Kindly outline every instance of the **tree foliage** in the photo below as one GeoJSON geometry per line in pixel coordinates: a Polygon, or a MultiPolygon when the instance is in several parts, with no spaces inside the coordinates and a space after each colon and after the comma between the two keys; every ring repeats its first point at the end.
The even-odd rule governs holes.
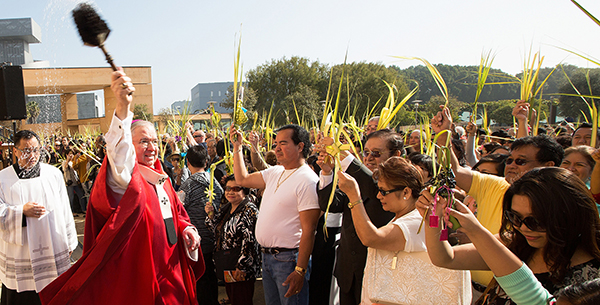
{"type": "MultiPolygon", "coordinates": [[[[436,64],[435,66],[443,77],[448,89],[448,93],[454,96],[459,101],[468,103],[472,103],[475,99],[477,87],[477,72],[478,66],[467,66],[436,64]]],[[[418,65],[402,70],[394,66],[407,80],[414,80],[418,82],[420,86],[419,92],[415,95],[415,99],[429,101],[433,96],[442,95],[429,71],[424,65],[418,65]]],[[[496,85],[486,85],[481,94],[479,101],[482,102],[500,100],[505,99],[518,98],[518,84],[498,84],[496,85]]],[[[496,83],[509,81],[510,75],[497,69],[491,69],[490,74],[487,79],[487,83],[496,83]]]]}
{"type": "Polygon", "coordinates": [[[148,105],[146,104],[135,104],[134,107],[133,112],[134,116],[133,120],[144,120],[152,122],[154,121],[153,114],[149,111],[148,110],[148,105]]]}
{"type": "Polygon", "coordinates": [[[38,103],[34,100],[31,101],[30,101],[26,104],[27,122],[30,124],[35,124],[37,123],[37,119],[40,114],[40,108],[38,103]]]}
{"type": "MultiPolygon", "coordinates": [[[[243,103],[243,107],[247,109],[254,109],[258,97],[256,93],[253,89],[248,86],[244,86],[243,103]]],[[[229,109],[233,109],[234,105],[233,100],[233,85],[229,87],[223,100],[220,104],[221,107],[229,109]]]]}
{"type": "Polygon", "coordinates": [[[321,118],[323,103],[327,96],[328,88],[330,100],[335,101],[337,97],[340,79],[343,71],[344,79],[340,96],[340,115],[350,116],[355,113],[357,122],[362,123],[365,115],[378,101],[383,100],[375,109],[374,115],[378,114],[389,92],[385,82],[395,86],[397,90],[396,97],[402,99],[409,91],[409,87],[397,70],[378,63],[369,63],[363,62],[336,65],[331,69],[317,62],[310,63],[306,58],[293,57],[289,59],[274,60],[248,72],[247,77],[248,85],[256,95],[256,103],[252,109],[259,113],[268,112],[273,104],[273,115],[275,115],[275,123],[279,125],[297,121],[292,101],[296,103],[300,121],[304,117],[307,122],[321,118]],[[331,88],[329,86],[331,77],[331,88]]]}
{"type": "MultiPolygon", "coordinates": [[[[375,108],[372,115],[378,115],[389,93],[385,82],[397,88],[396,96],[400,101],[418,82],[420,91],[398,112],[391,125],[412,125],[423,117],[431,118],[439,109],[439,105],[444,103],[439,90],[427,68],[422,65],[401,69],[395,66],[386,66],[380,63],[356,62],[336,65],[329,69],[327,65],[301,57],[284,58],[276,60],[272,60],[248,72],[246,76],[247,84],[244,94],[244,107],[259,114],[268,113],[272,108],[276,126],[297,121],[292,101],[296,102],[299,118],[307,123],[320,120],[323,109],[322,101],[326,99],[329,89],[329,100],[335,101],[343,70],[344,76],[340,97],[340,115],[346,118],[353,116],[358,124],[362,124],[371,109],[375,108]],[[419,108],[415,109],[414,100],[421,100],[419,108]]],[[[512,125],[512,109],[519,96],[520,85],[516,81],[516,77],[496,69],[492,69],[486,83],[498,83],[502,82],[507,84],[490,84],[485,86],[479,99],[478,115],[480,119],[485,105],[488,117],[503,125],[512,125]]],[[[446,82],[450,96],[450,109],[455,116],[464,111],[470,111],[476,94],[477,86],[477,66],[465,66],[437,64],[436,67],[446,82]]],[[[589,94],[582,68],[570,65],[565,65],[557,68],[547,81],[542,91],[544,99],[556,99],[561,92],[574,93],[565,74],[573,79],[583,94],[589,94]]],[[[581,98],[561,96],[559,107],[560,114],[576,117],[580,116],[580,109],[588,110],[581,98]]],[[[600,95],[600,72],[590,73],[593,93],[600,95]]],[[[541,68],[539,76],[540,82],[546,78],[553,68],[541,68]]],[[[228,95],[221,105],[231,109],[233,98],[228,95]]],[[[541,118],[545,119],[544,113],[549,114],[547,102],[543,102],[541,118]]]]}
{"type": "Polygon", "coordinates": [[[264,64],[248,72],[246,78],[249,87],[255,92],[257,97],[256,104],[252,108],[259,113],[268,112],[273,104],[274,111],[275,125],[281,125],[287,123],[285,112],[293,109],[293,105],[288,105],[289,100],[288,96],[293,96],[298,99],[303,101],[317,103],[309,106],[310,110],[318,107],[318,101],[325,98],[327,87],[327,74],[328,70],[326,66],[316,61],[310,63],[307,58],[295,57],[288,59],[284,58],[279,60],[273,60],[269,63],[264,64]],[[314,99],[313,93],[315,92],[318,98],[314,99]],[[309,94],[309,96],[300,96],[303,94],[309,94]],[[313,90],[307,90],[309,88],[313,90]]]}
{"type": "MultiPolygon", "coordinates": [[[[442,95],[437,95],[430,98],[429,101],[419,106],[419,113],[424,113],[427,117],[431,118],[440,111],[440,105],[445,105],[445,100],[442,95]]],[[[462,111],[469,110],[470,108],[469,104],[458,100],[455,96],[449,96],[448,107],[450,109],[452,117],[457,117],[462,111]]]]}
{"type": "MultiPolygon", "coordinates": [[[[589,87],[588,84],[588,80],[586,76],[588,70],[578,69],[570,78],[572,83],[582,95],[587,95],[600,96],[600,69],[589,70],[589,87]]],[[[588,107],[581,97],[561,95],[559,99],[559,114],[577,119],[578,117],[581,122],[585,120],[581,112],[582,110],[584,112],[588,119],[590,119],[590,115],[588,109],[588,107]]],[[[576,91],[568,82],[561,87],[560,92],[566,94],[577,94],[576,91]]],[[[600,99],[594,99],[596,107],[600,107],[600,99]]],[[[592,99],[586,98],[587,102],[591,103],[592,99]]]]}
{"type": "Polygon", "coordinates": [[[398,71],[392,68],[387,67],[380,63],[353,62],[345,65],[337,65],[333,67],[332,72],[330,99],[335,100],[337,96],[340,79],[344,70],[344,80],[342,87],[340,98],[340,109],[346,110],[346,116],[356,113],[356,118],[358,122],[363,122],[367,113],[375,107],[373,114],[375,116],[379,114],[384,105],[389,94],[389,90],[385,83],[386,82],[396,88],[395,96],[400,100],[410,92],[408,85],[398,71]]]}
{"type": "Polygon", "coordinates": [[[301,85],[296,92],[284,98],[283,108],[287,123],[301,124],[303,120],[307,124],[313,121],[317,122],[317,118],[321,115],[322,111],[319,94],[317,90],[306,85],[301,85]],[[296,116],[296,110],[298,113],[298,119],[296,116]],[[294,103],[296,107],[294,110],[294,103]]]}
{"type": "Polygon", "coordinates": [[[157,121],[162,122],[166,124],[168,120],[171,120],[174,113],[171,107],[166,107],[159,109],[158,114],[158,115],[156,118],[157,121]]]}

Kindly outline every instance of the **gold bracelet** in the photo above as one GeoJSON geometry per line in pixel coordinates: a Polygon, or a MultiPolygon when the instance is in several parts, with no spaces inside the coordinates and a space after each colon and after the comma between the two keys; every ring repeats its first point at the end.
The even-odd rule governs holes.
{"type": "Polygon", "coordinates": [[[362,199],[360,199],[358,200],[353,202],[349,202],[348,204],[348,208],[351,209],[355,208],[353,207],[359,204],[363,203],[362,199]]]}
{"type": "Polygon", "coordinates": [[[295,270],[294,271],[300,275],[302,277],[304,277],[306,273],[306,269],[299,266],[295,266],[295,270]]]}

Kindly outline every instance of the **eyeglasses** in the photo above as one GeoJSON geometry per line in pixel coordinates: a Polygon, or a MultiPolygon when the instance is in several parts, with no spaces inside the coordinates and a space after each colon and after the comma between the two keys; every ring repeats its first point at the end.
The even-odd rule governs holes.
{"type": "Polygon", "coordinates": [[[41,148],[39,147],[34,148],[32,149],[30,148],[20,149],[16,147],[13,147],[16,149],[22,153],[22,154],[26,155],[37,154],[41,152],[41,148]]]}
{"type": "Polygon", "coordinates": [[[238,192],[242,190],[243,188],[239,186],[229,187],[231,186],[226,186],[225,189],[225,191],[229,191],[238,192]]]}
{"type": "Polygon", "coordinates": [[[363,150],[363,154],[362,152],[364,158],[368,158],[369,155],[374,158],[380,158],[383,152],[375,151],[373,151],[363,150]]]}
{"type": "Polygon", "coordinates": [[[178,158],[172,158],[171,161],[174,162],[178,162],[181,160],[178,158]]]}
{"type": "Polygon", "coordinates": [[[155,146],[158,147],[158,139],[153,139],[153,140],[145,138],[142,138],[139,143],[143,148],[147,148],[150,143],[151,143],[155,146]]]}
{"type": "Polygon", "coordinates": [[[378,192],[381,193],[382,196],[386,196],[391,193],[398,191],[404,190],[405,186],[402,186],[397,188],[389,190],[382,190],[382,189],[378,187],[378,192]]]}
{"type": "Polygon", "coordinates": [[[201,135],[195,135],[192,137],[197,138],[202,138],[205,136],[201,135]]]}
{"type": "Polygon", "coordinates": [[[513,163],[513,160],[515,164],[519,166],[522,166],[528,163],[528,162],[532,162],[534,160],[528,160],[521,158],[517,158],[515,159],[510,157],[506,159],[506,165],[509,165],[513,163]]]}
{"type": "Polygon", "coordinates": [[[533,231],[545,231],[545,230],[534,217],[530,216],[526,217],[523,219],[517,215],[512,211],[508,210],[504,211],[504,215],[511,224],[516,228],[520,228],[524,223],[526,227],[533,231]]]}

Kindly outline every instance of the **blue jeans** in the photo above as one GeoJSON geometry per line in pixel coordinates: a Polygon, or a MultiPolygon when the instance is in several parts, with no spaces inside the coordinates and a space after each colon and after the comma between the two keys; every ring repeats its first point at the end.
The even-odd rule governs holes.
{"type": "Polygon", "coordinates": [[[298,304],[308,305],[309,293],[308,280],[310,276],[310,262],[304,279],[304,283],[301,292],[288,298],[284,297],[288,290],[288,286],[282,285],[290,274],[294,271],[297,262],[298,250],[287,251],[276,254],[262,254],[263,286],[265,297],[265,303],[268,305],[300,305],[298,304]]]}

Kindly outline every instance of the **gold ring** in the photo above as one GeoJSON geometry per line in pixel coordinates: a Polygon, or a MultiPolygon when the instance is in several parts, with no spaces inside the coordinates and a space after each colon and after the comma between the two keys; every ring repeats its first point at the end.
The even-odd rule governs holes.
{"type": "Polygon", "coordinates": [[[124,89],[127,89],[128,87],[128,85],[124,82],[125,83],[121,83],[121,87],[124,89]]]}

